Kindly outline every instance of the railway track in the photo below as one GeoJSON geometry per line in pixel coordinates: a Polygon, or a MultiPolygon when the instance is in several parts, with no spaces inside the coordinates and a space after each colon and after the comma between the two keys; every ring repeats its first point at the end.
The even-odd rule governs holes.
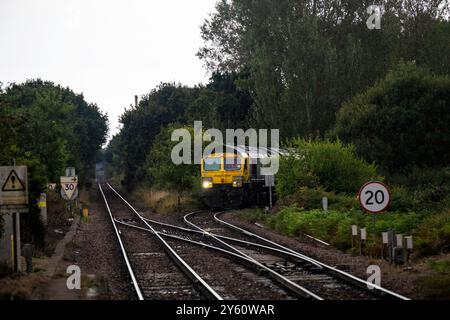
{"type": "Polygon", "coordinates": [[[367,282],[350,274],[304,255],[268,239],[220,219],[220,215],[225,212],[217,212],[208,214],[191,213],[183,217],[186,223],[199,231],[208,233],[231,250],[262,263],[270,268],[278,271],[293,281],[300,284],[311,292],[325,299],[365,300],[370,299],[390,299],[409,300],[406,297],[376,285],[367,282]]]}
{"type": "MultiPolygon", "coordinates": [[[[255,264],[251,261],[247,261],[247,267],[245,267],[246,261],[237,262],[230,260],[230,256],[235,260],[245,260],[240,256],[208,243],[204,235],[190,233],[181,235],[179,231],[170,233],[161,229],[158,224],[152,224],[150,220],[146,219],[139,214],[133,206],[128,202],[110,185],[106,184],[107,188],[122,202],[122,206],[126,206],[127,210],[132,212],[134,216],[115,214],[112,218],[113,222],[122,233],[126,230],[132,231],[135,243],[145,238],[133,231],[144,231],[164,240],[177,255],[181,259],[201,276],[202,281],[207,284],[209,288],[215,292],[220,299],[228,299],[251,300],[255,299],[268,300],[285,300],[296,298],[275,285],[266,277],[255,272],[249,272],[249,267],[255,264]],[[198,250],[199,246],[210,250],[198,250]]],[[[163,274],[165,278],[170,279],[171,274],[163,274]]],[[[194,284],[200,280],[190,277],[194,284]]],[[[186,298],[174,296],[175,299],[184,299],[186,298]]],[[[159,273],[166,268],[159,268],[159,273]]],[[[142,271],[135,271],[138,276],[142,271]]],[[[177,288],[172,288],[175,293],[177,288]]]]}
{"type": "MultiPolygon", "coordinates": [[[[402,296],[383,288],[372,285],[372,290],[367,289],[367,282],[297,252],[260,236],[226,222],[219,217],[221,213],[194,212],[183,217],[188,228],[145,218],[140,214],[111,186],[107,184],[108,188],[135,214],[133,218],[117,216],[112,218],[114,225],[149,233],[164,241],[180,259],[188,261],[191,270],[198,270],[208,282],[207,286],[221,298],[230,299],[281,299],[304,298],[321,300],[326,299],[354,299],[358,300],[375,299],[407,299],[402,296]],[[231,293],[223,278],[217,277],[216,271],[211,269],[211,260],[219,257],[224,258],[239,264],[245,267],[233,267],[245,276],[243,280],[250,278],[252,282],[247,288],[262,285],[269,295],[264,297],[248,295],[241,297],[239,291],[231,293]],[[204,260],[206,251],[210,251],[209,256],[204,260]],[[250,269],[254,271],[252,276],[246,269],[250,269]],[[279,287],[279,290],[274,289],[274,284],[279,287]]],[[[198,281],[189,276],[195,284],[198,281]]]]}
{"type": "Polygon", "coordinates": [[[126,228],[121,228],[117,221],[133,221],[141,228],[148,228],[153,231],[151,226],[141,218],[137,211],[130,211],[126,201],[110,187],[104,189],[99,182],[98,186],[111,220],[133,287],[139,300],[152,299],[164,300],[177,299],[187,300],[212,299],[222,300],[222,297],[205,282],[176,252],[156,231],[153,237],[143,237],[133,230],[126,228]]]}

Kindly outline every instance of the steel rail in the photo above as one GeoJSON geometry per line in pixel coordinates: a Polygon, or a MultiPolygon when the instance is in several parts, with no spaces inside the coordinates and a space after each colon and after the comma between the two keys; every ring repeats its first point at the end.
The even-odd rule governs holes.
{"type": "MultiPolygon", "coordinates": [[[[205,243],[188,239],[178,236],[157,231],[153,231],[149,229],[133,225],[122,221],[116,220],[116,222],[127,227],[133,228],[142,231],[152,233],[157,233],[161,235],[161,236],[185,242],[208,249],[222,253],[228,255],[252,269],[256,269],[257,272],[261,271],[261,264],[256,261],[252,258],[248,258],[237,253],[227,250],[223,248],[212,245],[205,243]]],[[[298,290],[292,288],[284,283],[277,280],[272,277],[272,279],[276,280],[280,284],[288,291],[304,298],[311,298],[311,296],[305,296],[304,292],[299,293],[298,290]]],[[[318,300],[324,300],[319,297],[318,300]]],[[[263,269],[267,271],[264,267],[263,269]]]]}
{"type": "Polygon", "coordinates": [[[123,256],[130,276],[137,295],[139,300],[144,300],[144,298],[141,291],[133,270],[129,261],[128,256],[121,238],[119,230],[118,230],[107,200],[100,183],[98,183],[98,186],[103,198],[113,226],[119,243],[120,245],[121,251],[123,256]]]}
{"type": "Polygon", "coordinates": [[[224,246],[230,249],[240,255],[254,262],[260,268],[268,272],[272,279],[276,281],[283,286],[287,288],[293,292],[306,298],[312,298],[318,300],[325,300],[316,294],[292,281],[277,272],[262,264],[258,261],[252,257],[239,250],[222,240],[191,222],[187,218],[197,213],[195,211],[194,213],[190,213],[184,216],[184,220],[187,224],[208,235],[224,246]]]}
{"type": "MultiPolygon", "coordinates": [[[[306,261],[312,264],[320,269],[324,269],[321,265],[309,260],[305,256],[299,257],[298,255],[291,252],[270,246],[235,238],[225,236],[214,233],[209,232],[207,233],[197,230],[169,224],[150,219],[144,218],[147,221],[154,224],[171,228],[182,231],[200,235],[209,236],[211,235],[223,240],[232,242],[243,245],[271,251],[276,254],[280,254],[301,260],[306,261]]],[[[196,212],[193,214],[197,214],[200,212],[196,212]]]]}
{"type": "Polygon", "coordinates": [[[169,234],[162,232],[157,231],[153,231],[147,228],[137,226],[124,222],[115,219],[117,223],[122,225],[142,231],[154,234],[155,232],[160,235],[164,237],[170,238],[186,242],[217,251],[227,254],[239,259],[244,260],[250,263],[259,267],[253,260],[246,257],[219,247],[211,245],[206,243],[184,238],[180,236],[169,234]]]}
{"type": "Polygon", "coordinates": [[[320,265],[326,270],[330,273],[338,277],[343,280],[350,282],[366,289],[372,288],[382,294],[391,296],[401,300],[411,300],[404,296],[382,287],[368,282],[348,273],[333,267],[314,259],[310,257],[305,256],[293,250],[247,230],[227,222],[218,218],[218,216],[226,212],[219,212],[214,215],[214,219],[218,222],[230,228],[241,232],[249,236],[251,236],[263,241],[271,244],[295,254],[299,257],[307,257],[309,261],[314,261],[315,263],[320,265]]]}
{"type": "Polygon", "coordinates": [[[152,230],[157,239],[162,243],[164,248],[167,253],[181,269],[200,289],[208,298],[216,300],[223,300],[223,298],[203,279],[186,263],[182,257],[178,255],[172,247],[155,231],[151,225],[149,225],[130,203],[126,200],[107,182],[106,183],[109,188],[130,208],[149,229],[152,230]]]}

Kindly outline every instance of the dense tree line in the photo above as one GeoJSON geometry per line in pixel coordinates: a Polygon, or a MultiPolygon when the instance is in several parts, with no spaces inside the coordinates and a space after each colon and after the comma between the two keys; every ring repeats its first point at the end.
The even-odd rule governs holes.
{"type": "Polygon", "coordinates": [[[449,2],[442,0],[410,0],[378,1],[382,8],[381,29],[369,29],[366,23],[370,15],[367,10],[373,1],[349,0],[334,1],[316,0],[220,0],[201,28],[204,45],[197,53],[213,76],[207,85],[190,88],[173,84],[163,84],[142,98],[138,106],[126,111],[121,118],[122,130],[111,142],[106,156],[115,169],[125,175],[123,182],[129,189],[138,181],[158,182],[155,174],[150,172],[149,165],[161,166],[170,161],[169,153],[165,159],[155,156],[163,146],[156,140],[169,137],[167,128],[190,125],[196,120],[202,120],[206,128],[279,128],[283,142],[298,138],[318,139],[337,138],[347,143],[354,143],[356,152],[370,162],[374,162],[387,172],[415,166],[443,166],[446,162],[449,145],[446,123],[449,112],[448,90],[445,89],[450,68],[450,41],[449,2]],[[355,110],[376,109],[371,115],[382,121],[360,122],[370,116],[355,110]],[[397,131],[405,129],[404,134],[394,135],[397,131]],[[413,127],[412,122],[418,122],[419,126],[413,127]]]}
{"type": "Polygon", "coordinates": [[[376,2],[384,7],[380,30],[369,30],[366,23],[370,15],[366,10],[374,1],[349,0],[337,1],[315,0],[222,0],[217,3],[216,12],[202,25],[202,35],[206,43],[198,53],[210,70],[240,71],[248,69],[250,86],[255,103],[251,106],[255,126],[280,128],[283,137],[322,135],[333,126],[336,114],[342,103],[373,84],[401,61],[415,61],[418,66],[425,66],[437,73],[448,74],[450,66],[450,41],[450,25],[448,21],[449,2],[444,0],[389,0],[376,2]]]}
{"type": "Polygon", "coordinates": [[[347,142],[355,145],[359,153],[363,155],[370,161],[378,164],[389,173],[399,173],[408,171],[413,167],[441,168],[450,165],[450,76],[437,76],[417,67],[413,64],[405,64],[398,67],[391,72],[381,81],[362,94],[356,96],[342,107],[338,114],[334,134],[347,142]]]}
{"type": "MultiPolygon", "coordinates": [[[[106,141],[108,129],[108,120],[106,115],[101,112],[97,105],[88,103],[84,99],[83,95],[74,93],[70,88],[65,88],[50,82],[38,79],[19,84],[14,83],[0,91],[0,165],[12,165],[14,161],[18,165],[28,165],[29,190],[31,209],[30,219],[37,219],[36,208],[36,200],[40,193],[44,191],[48,182],[58,182],[60,176],[64,175],[66,167],[71,166],[75,167],[82,183],[86,182],[88,178],[94,175],[95,160],[98,152],[106,141]]],[[[37,220],[31,223],[39,224],[37,220]]]]}
{"type": "MultiPolygon", "coordinates": [[[[122,126],[121,131],[111,140],[105,155],[106,161],[119,172],[124,174],[123,184],[130,190],[137,182],[153,180],[146,164],[155,159],[155,155],[151,154],[155,143],[160,148],[164,147],[160,140],[165,137],[170,143],[170,132],[164,129],[169,127],[174,128],[188,126],[192,126],[194,121],[202,121],[204,126],[208,128],[218,128],[223,130],[227,128],[247,128],[249,110],[253,102],[247,90],[238,88],[236,83],[247,77],[244,72],[239,74],[233,73],[214,73],[208,85],[191,88],[172,83],[161,84],[149,94],[142,96],[137,106],[134,106],[123,113],[120,119],[122,126]]],[[[161,161],[160,166],[169,165],[170,159],[170,151],[161,161]]],[[[155,148],[154,153],[159,152],[155,148]]]]}

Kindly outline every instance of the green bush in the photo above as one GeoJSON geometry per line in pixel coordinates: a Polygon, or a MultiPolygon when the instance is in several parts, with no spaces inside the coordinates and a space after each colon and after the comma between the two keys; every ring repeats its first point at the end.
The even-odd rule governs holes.
{"type": "Polygon", "coordinates": [[[321,185],[326,191],[333,191],[337,193],[345,193],[355,195],[363,184],[369,180],[380,179],[377,175],[375,166],[367,163],[361,159],[355,154],[353,146],[349,145],[345,145],[340,141],[326,141],[320,142],[308,141],[301,139],[296,139],[291,142],[295,153],[280,162],[280,170],[277,176],[277,192],[281,198],[294,194],[301,187],[316,188],[321,185]]]}
{"type": "Polygon", "coordinates": [[[426,256],[444,253],[450,251],[450,211],[447,210],[437,214],[425,214],[425,216],[417,231],[416,247],[419,255],[422,256],[426,256]]]}
{"type": "Polygon", "coordinates": [[[410,190],[403,186],[393,186],[390,188],[391,200],[389,211],[399,211],[406,212],[417,207],[418,203],[416,198],[414,197],[414,193],[410,190]]]}
{"type": "Polygon", "coordinates": [[[314,175],[308,167],[306,162],[302,159],[295,155],[284,157],[280,158],[280,166],[279,171],[276,178],[276,188],[277,194],[280,198],[284,198],[292,195],[301,187],[315,188],[319,186],[319,181],[318,177],[314,175]]]}
{"type": "Polygon", "coordinates": [[[301,208],[305,210],[320,209],[322,208],[322,200],[324,197],[328,198],[328,205],[329,209],[349,210],[353,208],[358,208],[359,206],[356,196],[349,196],[341,193],[336,195],[334,192],[326,192],[323,188],[319,187],[313,189],[306,187],[300,187],[293,195],[286,198],[282,202],[283,204],[290,205],[294,204],[301,208]]]}
{"type": "Polygon", "coordinates": [[[336,210],[330,210],[326,212],[322,210],[317,210],[303,211],[294,206],[285,208],[275,215],[273,215],[266,219],[266,224],[272,228],[283,234],[291,236],[300,236],[304,234],[308,234],[331,243],[339,248],[346,249],[350,247],[350,226],[358,221],[357,212],[351,211],[344,212],[336,210]]]}
{"type": "Polygon", "coordinates": [[[450,212],[446,211],[438,214],[421,214],[410,212],[393,211],[375,215],[375,221],[372,216],[359,209],[330,209],[327,213],[319,209],[305,210],[294,205],[281,209],[277,214],[269,215],[253,209],[240,214],[241,218],[254,222],[259,221],[282,234],[290,236],[300,237],[304,234],[308,234],[330,243],[339,249],[346,250],[351,247],[351,238],[350,233],[351,225],[357,225],[362,228],[366,228],[370,238],[367,244],[368,249],[373,255],[377,255],[379,251],[371,236],[375,232],[378,242],[380,241],[381,233],[393,228],[399,234],[412,235],[414,239],[415,252],[419,256],[428,256],[448,252],[450,248],[450,212]]]}
{"type": "Polygon", "coordinates": [[[400,65],[397,69],[390,72],[386,77],[364,93],[355,97],[349,102],[344,104],[338,114],[333,134],[348,143],[353,143],[358,153],[368,160],[393,173],[405,170],[412,166],[431,167],[442,167],[450,163],[450,114],[450,76],[436,76],[410,63],[400,65]]]}
{"type": "Polygon", "coordinates": [[[391,184],[395,184],[391,189],[391,194],[392,198],[391,205],[391,210],[398,210],[402,211],[409,210],[420,212],[428,212],[433,213],[440,212],[450,207],[450,167],[438,169],[425,169],[414,167],[407,174],[394,176],[389,179],[391,184]]]}
{"type": "Polygon", "coordinates": [[[443,274],[450,274],[450,260],[433,260],[431,259],[427,261],[428,266],[433,270],[443,274]]]}
{"type": "MultiPolygon", "coordinates": [[[[200,169],[198,165],[176,165],[172,163],[171,156],[172,148],[178,143],[171,141],[171,134],[176,129],[180,129],[179,126],[171,125],[162,130],[161,133],[156,136],[155,141],[150,151],[147,155],[143,174],[147,176],[151,186],[159,188],[163,190],[174,190],[181,194],[183,192],[195,190],[199,191],[200,185],[200,169]]],[[[193,136],[193,128],[187,126],[185,128],[191,132],[193,136]]]]}

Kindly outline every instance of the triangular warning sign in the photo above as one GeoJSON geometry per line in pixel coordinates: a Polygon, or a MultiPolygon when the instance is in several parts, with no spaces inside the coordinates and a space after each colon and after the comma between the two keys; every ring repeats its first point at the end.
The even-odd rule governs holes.
{"type": "Polygon", "coordinates": [[[15,170],[11,170],[2,188],[3,193],[4,192],[13,191],[25,191],[25,186],[18,176],[15,170]]]}

